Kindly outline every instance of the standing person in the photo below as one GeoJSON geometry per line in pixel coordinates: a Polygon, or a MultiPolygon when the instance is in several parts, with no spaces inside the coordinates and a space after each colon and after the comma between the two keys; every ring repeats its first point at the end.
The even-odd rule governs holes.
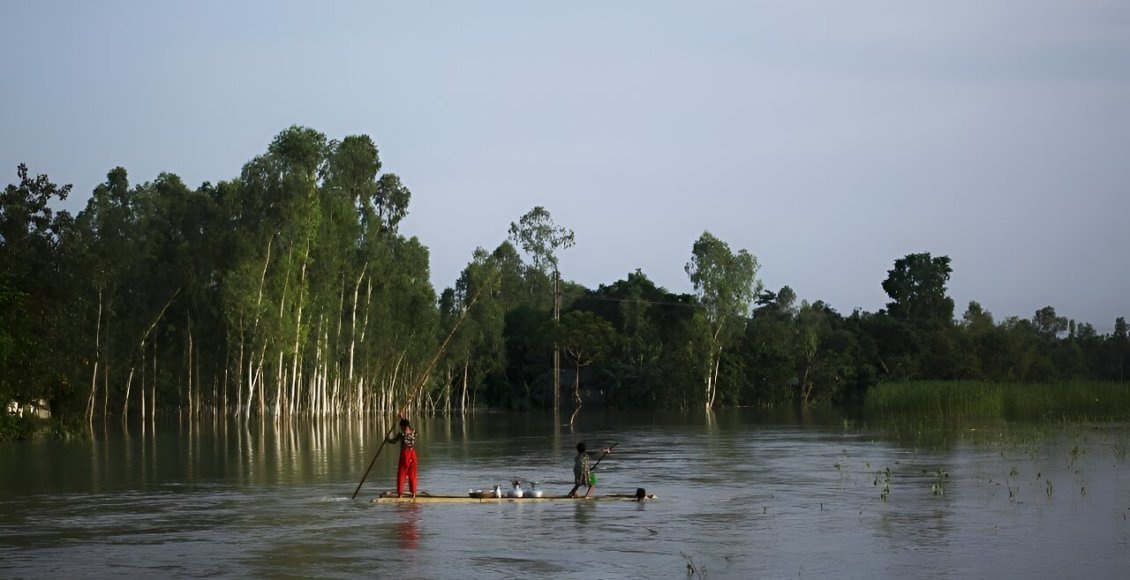
{"type": "MultiPolygon", "coordinates": [[[[586,452],[586,446],[584,442],[579,442],[576,447],[578,452],[574,461],[574,474],[575,484],[571,491],[567,494],[569,498],[576,497],[576,492],[582,484],[587,487],[585,497],[589,497],[595,487],[595,479],[592,474],[591,468],[592,460],[596,455],[596,452],[586,452]]],[[[611,448],[603,448],[600,457],[611,453],[611,448]]]]}
{"type": "Polygon", "coordinates": [[[387,443],[400,443],[401,449],[398,462],[397,477],[397,497],[402,497],[405,480],[407,477],[411,495],[415,498],[417,491],[417,456],[415,450],[417,435],[416,431],[412,428],[408,419],[402,417],[399,423],[400,432],[388,438],[387,443]]]}

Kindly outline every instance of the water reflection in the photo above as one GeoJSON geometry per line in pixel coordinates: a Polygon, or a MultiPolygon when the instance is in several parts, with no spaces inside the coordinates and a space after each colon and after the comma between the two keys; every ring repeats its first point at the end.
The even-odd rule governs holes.
{"type": "Polygon", "coordinates": [[[356,577],[371,574],[373,561],[413,577],[680,577],[690,561],[707,577],[1071,577],[1081,569],[1087,577],[1118,577],[1130,563],[1130,470],[1127,465],[1130,431],[1125,425],[900,422],[882,423],[815,410],[809,413],[736,410],[704,413],[583,414],[572,431],[552,414],[499,414],[446,418],[413,418],[420,431],[421,481],[427,491],[456,494],[512,480],[541,481],[546,493],[563,493],[571,487],[573,446],[582,439],[595,448],[619,440],[615,452],[600,464],[599,493],[633,493],[639,486],[659,496],[657,501],[447,505],[377,505],[364,501],[393,483],[397,455],[389,448],[379,457],[357,501],[348,500],[394,418],[351,418],[340,421],[182,421],[144,431],[111,425],[91,440],[0,446],[0,577],[193,576],[203,570],[244,577],[356,577]]]}
{"type": "Polygon", "coordinates": [[[399,545],[401,549],[410,550],[415,550],[419,547],[421,512],[423,506],[420,504],[404,504],[396,506],[396,511],[399,518],[398,529],[398,533],[399,545]]]}

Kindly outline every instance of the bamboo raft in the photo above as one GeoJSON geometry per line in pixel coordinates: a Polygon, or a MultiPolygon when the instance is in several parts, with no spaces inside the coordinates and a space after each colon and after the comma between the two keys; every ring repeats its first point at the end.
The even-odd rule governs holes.
{"type": "Polygon", "coordinates": [[[409,493],[400,498],[393,492],[385,492],[372,500],[372,503],[395,504],[427,503],[432,504],[516,503],[559,502],[606,501],[638,501],[658,499],[655,494],[644,494],[641,500],[637,494],[613,494],[570,497],[566,495],[545,495],[538,497],[529,496],[517,497],[498,497],[485,493],[471,493],[465,496],[443,495],[434,495],[423,492],[413,497],[409,493]]]}

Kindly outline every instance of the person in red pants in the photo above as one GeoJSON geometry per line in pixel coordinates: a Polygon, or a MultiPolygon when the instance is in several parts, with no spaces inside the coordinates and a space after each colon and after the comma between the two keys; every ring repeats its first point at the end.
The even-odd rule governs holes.
{"type": "Polygon", "coordinates": [[[397,497],[402,497],[405,480],[407,477],[411,496],[415,497],[417,490],[417,456],[415,450],[417,435],[416,431],[412,428],[408,419],[402,417],[399,423],[400,432],[388,438],[387,443],[400,443],[401,449],[398,462],[397,477],[397,497]]]}

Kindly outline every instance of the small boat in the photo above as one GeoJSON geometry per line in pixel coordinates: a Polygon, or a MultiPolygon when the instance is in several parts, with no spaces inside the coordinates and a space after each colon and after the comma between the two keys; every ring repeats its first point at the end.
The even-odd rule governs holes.
{"type": "Polygon", "coordinates": [[[501,503],[505,502],[524,503],[547,502],[608,501],[640,501],[657,499],[656,495],[647,493],[641,488],[634,494],[612,494],[570,497],[566,495],[524,495],[520,497],[508,496],[503,491],[503,496],[499,497],[496,489],[484,490],[471,490],[466,496],[454,495],[433,495],[426,492],[422,492],[413,496],[408,494],[398,497],[395,492],[383,492],[371,502],[376,503],[394,504],[407,503],[455,503],[459,504],[482,503],[501,503]]]}

